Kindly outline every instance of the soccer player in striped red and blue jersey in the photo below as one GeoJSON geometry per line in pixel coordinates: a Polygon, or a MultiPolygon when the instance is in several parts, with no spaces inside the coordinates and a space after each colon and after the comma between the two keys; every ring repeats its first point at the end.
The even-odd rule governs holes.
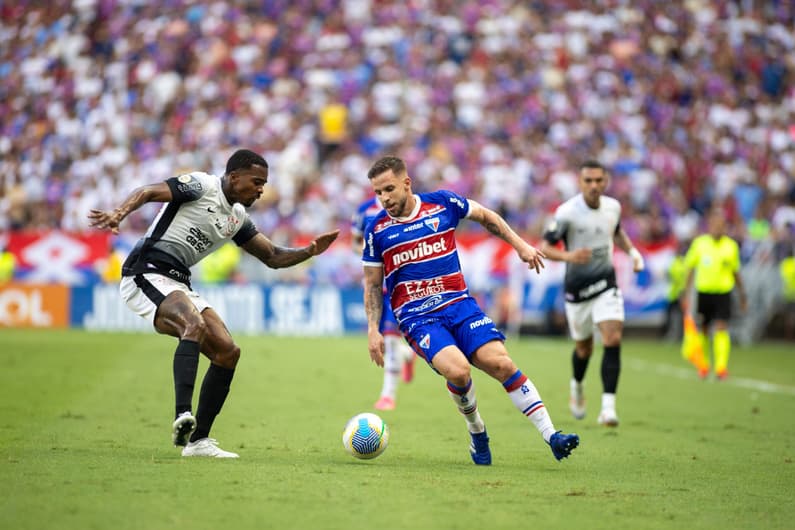
{"type": "Polygon", "coordinates": [[[520,238],[497,213],[450,191],[414,194],[405,164],[400,158],[389,156],[376,161],[367,174],[376,196],[384,209],[369,223],[364,232],[365,245],[363,255],[365,282],[365,305],[368,321],[368,346],[372,360],[381,367],[384,362],[384,338],[378,328],[383,309],[382,282],[386,282],[390,305],[398,321],[400,329],[417,354],[446,379],[448,392],[465,418],[471,438],[470,453],[475,464],[486,465],[492,463],[487,430],[479,413],[470,367],[475,366],[500,382],[517,408],[532,421],[558,460],[567,457],[579,442],[579,436],[556,431],[535,385],[517,368],[504,346],[505,337],[469,294],[459,261],[454,232],[460,221],[467,218],[477,222],[512,246],[522,260],[538,273],[543,266],[543,254],[520,238]]]}
{"type": "MultiPolygon", "coordinates": [[[[379,397],[373,407],[378,410],[390,410],[395,409],[398,383],[402,373],[402,379],[407,383],[413,379],[413,370],[415,355],[413,351],[403,339],[394,315],[388,304],[388,294],[384,288],[385,303],[378,329],[385,339],[383,383],[379,397]]],[[[353,250],[360,254],[364,243],[363,234],[366,226],[383,210],[378,200],[374,197],[360,204],[353,217],[351,227],[353,250]]]]}

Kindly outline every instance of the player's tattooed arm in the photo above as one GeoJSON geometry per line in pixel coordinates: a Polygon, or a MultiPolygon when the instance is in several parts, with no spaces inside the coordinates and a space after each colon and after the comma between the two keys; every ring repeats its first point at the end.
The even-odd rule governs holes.
{"type": "Polygon", "coordinates": [[[382,268],[368,266],[364,268],[364,299],[365,307],[368,323],[368,329],[378,329],[383,309],[383,294],[382,290],[383,274],[382,268]]]}
{"type": "Polygon", "coordinates": [[[519,236],[508,224],[502,216],[491,210],[470,199],[469,201],[470,207],[468,218],[476,221],[492,234],[502,239],[512,246],[516,251],[521,260],[525,262],[538,273],[544,266],[543,259],[545,256],[543,252],[530,245],[519,236]]]}
{"type": "Polygon", "coordinates": [[[321,234],[305,247],[299,248],[284,247],[273,244],[267,237],[259,233],[241,246],[247,251],[269,267],[274,269],[290,267],[298,264],[325,251],[339,235],[339,230],[321,234]]]}
{"type": "Polygon", "coordinates": [[[385,342],[379,328],[383,307],[383,293],[382,289],[383,279],[383,268],[376,266],[364,266],[364,300],[365,308],[368,324],[368,349],[370,354],[371,360],[379,366],[383,366],[384,361],[383,358],[385,350],[385,342]]]}
{"type": "Polygon", "coordinates": [[[120,206],[111,211],[105,211],[93,209],[88,213],[89,223],[91,227],[102,229],[109,229],[115,234],[119,234],[119,226],[122,220],[132,212],[149,202],[168,202],[172,200],[172,194],[170,188],[165,182],[142,186],[132,191],[120,206]]]}

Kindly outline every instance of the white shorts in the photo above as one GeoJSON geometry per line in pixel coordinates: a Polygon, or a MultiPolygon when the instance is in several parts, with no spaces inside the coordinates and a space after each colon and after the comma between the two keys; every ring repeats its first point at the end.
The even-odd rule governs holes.
{"type": "Polygon", "coordinates": [[[154,320],[157,308],[167,295],[174,291],[181,291],[185,293],[200,313],[207,308],[212,307],[204,298],[184,284],[162,275],[153,273],[147,273],[133,277],[122,277],[120,284],[120,292],[123,299],[131,310],[143,318],[149,320],[154,326],[154,320]]]}
{"type": "Polygon", "coordinates": [[[593,329],[596,324],[605,321],[624,321],[624,303],[622,293],[618,287],[614,287],[589,300],[577,303],[565,302],[565,310],[571,337],[576,341],[588,339],[593,336],[593,329]]]}

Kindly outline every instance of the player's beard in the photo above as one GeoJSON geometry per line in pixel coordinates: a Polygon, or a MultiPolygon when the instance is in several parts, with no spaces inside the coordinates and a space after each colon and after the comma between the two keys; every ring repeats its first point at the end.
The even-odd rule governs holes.
{"type": "Polygon", "coordinates": [[[396,203],[395,208],[395,213],[389,212],[394,217],[405,217],[409,212],[405,212],[408,198],[404,197],[403,199],[396,203]]]}

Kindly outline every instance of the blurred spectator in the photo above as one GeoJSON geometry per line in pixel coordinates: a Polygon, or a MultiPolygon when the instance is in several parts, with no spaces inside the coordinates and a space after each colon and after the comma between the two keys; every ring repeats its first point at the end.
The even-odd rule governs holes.
{"type": "Polygon", "coordinates": [[[111,242],[108,257],[103,260],[98,261],[98,270],[100,277],[104,283],[119,283],[122,275],[122,266],[127,254],[122,253],[118,246],[111,242]]]}
{"type": "Polygon", "coordinates": [[[16,265],[16,258],[10,251],[6,250],[5,245],[0,244],[0,284],[10,282],[13,278],[16,265]]]}
{"type": "Polygon", "coordinates": [[[236,244],[230,243],[226,243],[216,251],[206,256],[197,266],[199,269],[199,273],[198,277],[199,281],[205,284],[219,284],[233,281],[241,259],[241,253],[240,249],[236,244]]]}
{"type": "Polygon", "coordinates": [[[685,256],[689,247],[691,242],[687,240],[684,240],[679,243],[676,254],[670,264],[667,272],[669,284],[665,317],[661,331],[661,335],[668,339],[679,343],[683,337],[683,314],[681,309],[682,297],[685,292],[687,281],[688,269],[685,263],[685,256]]]}
{"type": "Polygon", "coordinates": [[[783,288],[782,305],[781,312],[784,324],[785,337],[790,340],[795,339],[795,258],[790,251],[790,255],[781,261],[780,266],[780,274],[783,288]]]}
{"type": "MultiPolygon", "coordinates": [[[[627,232],[641,244],[694,237],[705,212],[719,203],[738,215],[751,237],[758,237],[759,203],[772,213],[770,238],[792,240],[795,223],[795,15],[793,2],[569,0],[565,2],[345,0],[341,1],[279,0],[258,3],[175,0],[163,3],[116,0],[44,3],[25,0],[0,3],[0,230],[57,227],[77,231],[87,229],[86,211],[116,204],[134,187],[199,167],[221,167],[235,146],[244,144],[273,160],[272,191],[250,214],[286,241],[321,230],[346,227],[353,208],[366,194],[366,160],[397,151],[414,167],[417,189],[446,187],[499,209],[519,230],[538,238],[544,215],[577,191],[567,167],[586,157],[605,161],[614,177],[610,193],[625,205],[627,232]]],[[[131,229],[144,230],[158,210],[146,207],[129,220],[131,229]]]]}

